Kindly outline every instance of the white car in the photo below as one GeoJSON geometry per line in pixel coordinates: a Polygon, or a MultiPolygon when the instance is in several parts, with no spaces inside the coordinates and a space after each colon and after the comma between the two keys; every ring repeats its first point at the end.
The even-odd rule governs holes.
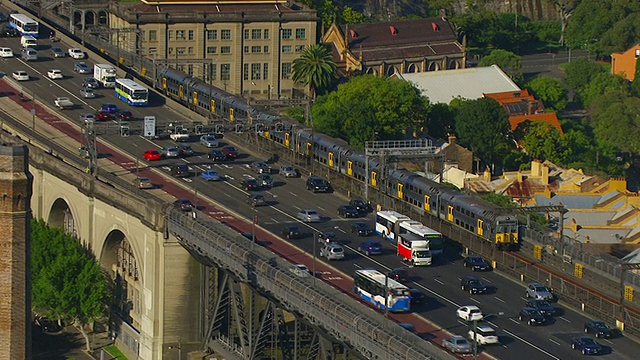
{"type": "Polygon", "coordinates": [[[483,314],[479,307],[472,305],[464,306],[457,309],[456,312],[457,317],[465,321],[478,321],[483,319],[483,314]]]}
{"type": "Polygon", "coordinates": [[[300,264],[296,264],[292,266],[291,266],[289,270],[291,272],[297,276],[300,277],[309,277],[311,274],[309,270],[306,265],[300,264]]]}
{"type": "Polygon", "coordinates": [[[75,59],[83,59],[85,58],[85,54],[84,51],[78,48],[69,48],[68,51],[69,56],[75,59]]]}
{"type": "Polygon", "coordinates": [[[12,74],[12,76],[15,80],[20,81],[27,81],[29,80],[29,76],[26,71],[14,71],[12,74]]]}
{"type": "Polygon", "coordinates": [[[306,210],[302,210],[297,213],[297,218],[305,222],[311,223],[316,222],[320,222],[321,219],[319,214],[314,210],[308,209],[304,209],[306,210]]]}
{"type": "Polygon", "coordinates": [[[0,57],[5,58],[9,58],[14,57],[14,54],[11,48],[5,47],[0,47],[0,57]]]}
{"type": "Polygon", "coordinates": [[[61,70],[57,69],[53,69],[49,71],[48,70],[47,76],[51,79],[63,79],[64,77],[61,70]]]}
{"type": "Polygon", "coordinates": [[[499,344],[499,340],[498,336],[496,332],[493,328],[486,324],[477,324],[475,333],[473,328],[468,331],[468,337],[470,341],[475,342],[480,345],[495,344],[499,344]]]}

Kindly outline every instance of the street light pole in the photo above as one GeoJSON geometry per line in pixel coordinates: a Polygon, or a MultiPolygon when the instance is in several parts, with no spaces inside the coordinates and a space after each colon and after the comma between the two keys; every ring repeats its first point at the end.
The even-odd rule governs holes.
{"type": "Polygon", "coordinates": [[[313,285],[315,288],[316,269],[316,249],[317,235],[314,231],[312,240],[313,244],[313,260],[312,265],[313,285]]]}
{"type": "Polygon", "coordinates": [[[256,237],[255,231],[256,229],[256,223],[258,219],[257,210],[255,206],[253,206],[253,212],[252,231],[252,242],[251,246],[252,250],[254,249],[256,237]]]}

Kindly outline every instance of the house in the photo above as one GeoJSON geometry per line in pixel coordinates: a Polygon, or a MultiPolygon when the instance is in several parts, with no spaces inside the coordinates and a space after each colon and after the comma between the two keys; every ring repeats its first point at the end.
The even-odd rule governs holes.
{"type": "Polygon", "coordinates": [[[613,53],[611,56],[611,73],[614,75],[619,75],[628,80],[633,81],[635,77],[636,65],[637,60],[640,55],[640,44],[637,44],[623,52],[617,53],[613,53]]]}
{"type": "Polygon", "coordinates": [[[448,20],[444,17],[420,19],[402,20],[386,22],[345,25],[339,25],[334,22],[322,35],[321,42],[329,45],[332,50],[333,58],[342,74],[347,77],[356,74],[371,74],[389,76],[395,74],[431,72],[439,70],[464,68],[466,63],[466,46],[458,42],[457,36],[448,20]]]}
{"type": "Polygon", "coordinates": [[[539,121],[546,122],[553,126],[558,130],[561,135],[563,131],[555,112],[546,112],[541,100],[537,100],[525,89],[522,90],[482,94],[486,97],[496,100],[504,109],[507,112],[512,131],[516,129],[518,125],[526,121],[539,121]]]}

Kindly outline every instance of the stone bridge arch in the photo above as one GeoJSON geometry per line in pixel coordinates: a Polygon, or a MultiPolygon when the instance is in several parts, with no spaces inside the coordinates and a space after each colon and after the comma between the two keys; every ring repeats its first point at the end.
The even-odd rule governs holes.
{"type": "Polygon", "coordinates": [[[78,237],[78,231],[76,221],[76,217],[74,217],[73,212],[67,200],[62,198],[58,198],[53,203],[50,210],[48,219],[44,219],[51,227],[55,227],[63,229],[67,233],[73,236],[78,237]]]}

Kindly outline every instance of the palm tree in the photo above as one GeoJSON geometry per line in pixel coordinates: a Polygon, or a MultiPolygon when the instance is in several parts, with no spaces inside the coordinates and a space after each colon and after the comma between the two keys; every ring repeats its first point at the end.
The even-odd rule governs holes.
{"type": "Polygon", "coordinates": [[[309,86],[309,96],[312,102],[314,100],[317,90],[329,87],[335,77],[337,67],[327,46],[323,44],[316,44],[305,48],[300,57],[293,61],[292,70],[292,79],[296,82],[309,86]]]}

